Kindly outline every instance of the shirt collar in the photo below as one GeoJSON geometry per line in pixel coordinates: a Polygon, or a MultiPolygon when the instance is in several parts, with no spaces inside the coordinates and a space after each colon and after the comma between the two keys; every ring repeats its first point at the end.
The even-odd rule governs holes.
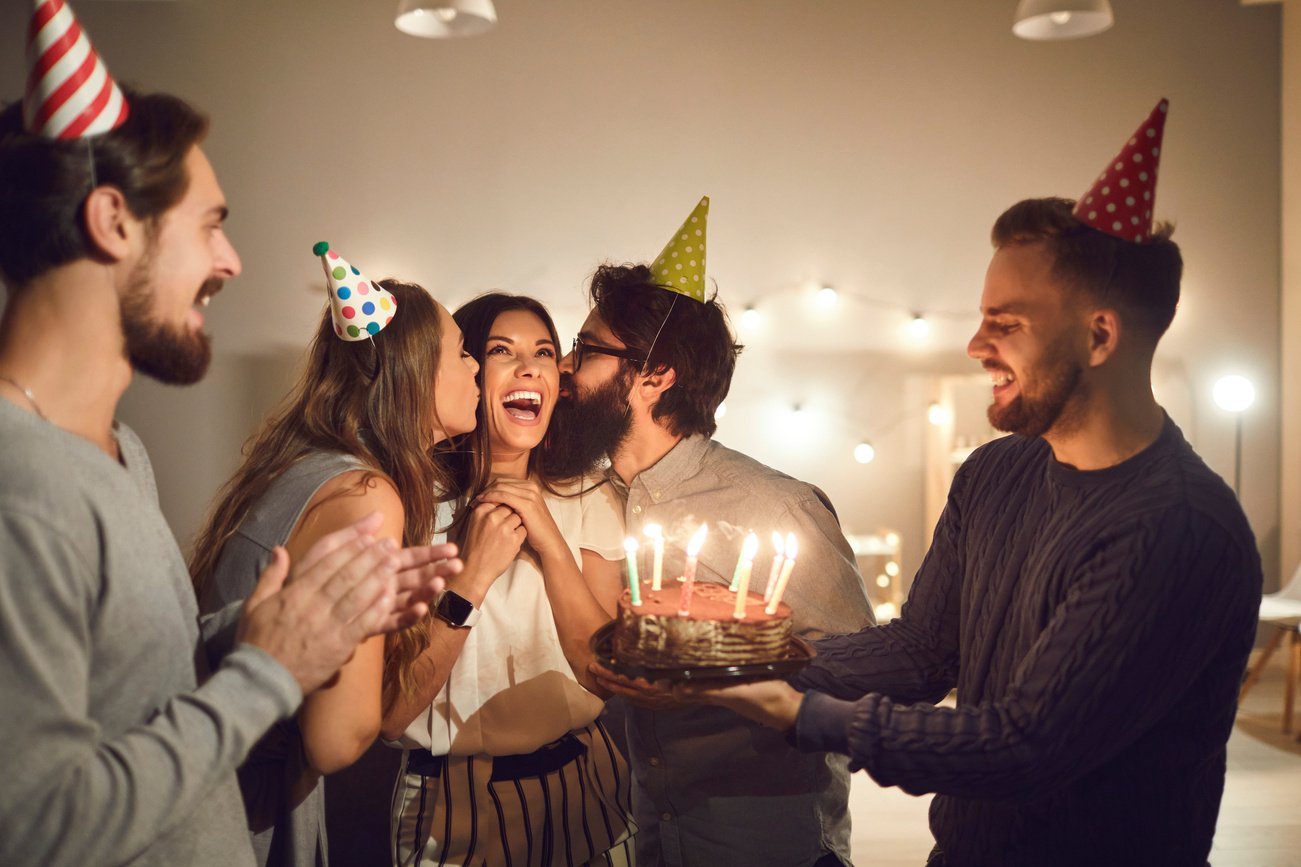
{"type": "MultiPolygon", "coordinates": [[[[655,464],[639,473],[633,480],[633,485],[638,483],[656,490],[666,490],[692,477],[700,471],[711,441],[707,436],[697,434],[683,438],[655,464]]],[[[625,484],[611,466],[606,471],[606,475],[619,493],[626,497],[630,486],[625,484]]]]}

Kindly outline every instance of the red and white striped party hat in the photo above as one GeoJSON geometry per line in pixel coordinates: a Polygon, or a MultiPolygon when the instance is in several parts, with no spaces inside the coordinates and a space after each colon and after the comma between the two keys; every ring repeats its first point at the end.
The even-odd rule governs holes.
{"type": "Polygon", "coordinates": [[[23,105],[24,126],[29,133],[52,139],[75,139],[108,132],[124,122],[129,112],[128,103],[72,11],[63,0],[33,0],[33,13],[28,27],[26,51],[29,74],[23,105]]]}
{"type": "Polygon", "coordinates": [[[1168,100],[1163,98],[1118,154],[1111,160],[1092,186],[1076,204],[1073,214],[1088,226],[1126,241],[1144,242],[1152,232],[1157,177],[1168,105],[1168,100]]]}

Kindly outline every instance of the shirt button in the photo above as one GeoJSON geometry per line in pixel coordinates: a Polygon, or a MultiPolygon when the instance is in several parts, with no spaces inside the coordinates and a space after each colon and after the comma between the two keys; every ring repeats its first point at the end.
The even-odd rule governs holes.
{"type": "Polygon", "coordinates": [[[632,512],[635,514],[640,514],[643,510],[640,505],[637,505],[632,508],[632,512]]]}
{"type": "Polygon", "coordinates": [[[671,813],[667,812],[661,813],[661,821],[666,822],[671,821],[673,817],[671,813]]]}
{"type": "Polygon", "coordinates": [[[653,767],[660,767],[662,761],[657,757],[651,757],[647,762],[653,767]]]}
{"type": "Polygon", "coordinates": [[[662,492],[657,490],[651,494],[653,500],[657,502],[661,499],[662,492]]]}

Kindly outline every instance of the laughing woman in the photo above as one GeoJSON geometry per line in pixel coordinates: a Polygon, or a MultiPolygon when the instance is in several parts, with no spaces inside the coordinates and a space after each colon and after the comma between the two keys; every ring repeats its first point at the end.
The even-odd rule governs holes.
{"type": "Polygon", "coordinates": [[[439,663],[449,656],[434,645],[415,664],[402,691],[384,716],[383,734],[408,749],[392,803],[395,853],[400,864],[628,864],[633,856],[627,767],[597,719],[604,705],[587,670],[590,635],[612,617],[621,587],[622,521],[609,486],[550,478],[537,450],[546,433],[559,392],[557,334],[545,307],[530,298],[493,293],[472,300],[454,313],[469,352],[480,362],[478,423],[472,446],[452,456],[456,487],[467,494],[444,510],[466,565],[439,603],[440,634],[463,642],[451,667],[439,663]]]}
{"type": "MultiPolygon", "coordinates": [[[[476,364],[462,348],[459,330],[449,313],[419,286],[388,280],[372,284],[332,252],[322,253],[336,273],[346,274],[347,286],[332,278],[330,300],[309,352],[302,378],[281,412],[268,421],[246,447],[244,463],[224,489],[196,545],[191,570],[203,611],[212,611],[249,596],[274,546],[285,546],[295,561],[321,537],[376,511],[383,517],[376,535],[391,540],[393,547],[427,544],[433,533],[439,493],[451,490],[449,473],[432,454],[436,442],[470,431],[476,423],[476,364]],[[361,293],[371,301],[339,303],[361,293]]],[[[278,867],[325,867],[328,863],[321,776],[351,765],[374,740],[380,728],[385,665],[398,669],[429,644],[426,621],[387,639],[378,636],[363,643],[330,686],[308,696],[296,717],[277,726],[254,749],[238,773],[259,865],[278,867]]]]}

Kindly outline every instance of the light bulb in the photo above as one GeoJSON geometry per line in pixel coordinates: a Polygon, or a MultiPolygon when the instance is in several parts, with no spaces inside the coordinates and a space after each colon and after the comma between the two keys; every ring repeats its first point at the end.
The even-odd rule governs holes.
{"type": "Polygon", "coordinates": [[[924,341],[929,337],[931,329],[929,321],[920,313],[916,313],[904,326],[905,332],[909,338],[915,342],[920,342],[924,341]]]}
{"type": "Polygon", "coordinates": [[[890,560],[892,561],[887,561],[884,567],[886,574],[891,577],[896,577],[899,573],[899,566],[896,561],[890,560]]]}
{"type": "Polygon", "coordinates": [[[897,548],[900,543],[900,538],[898,534],[894,532],[890,532],[886,534],[885,539],[887,545],[893,548],[897,548]]]}
{"type": "Polygon", "coordinates": [[[928,405],[927,412],[927,418],[929,423],[934,426],[942,426],[951,422],[951,413],[949,408],[938,402],[932,402],[928,405]]]}
{"type": "Polygon", "coordinates": [[[1050,20],[1056,25],[1063,26],[1069,23],[1072,17],[1072,13],[1068,11],[1058,11],[1049,14],[1050,20]]]}
{"type": "Polygon", "coordinates": [[[1242,412],[1253,404],[1255,396],[1255,389],[1251,381],[1241,375],[1228,375],[1218,379],[1213,388],[1213,398],[1216,404],[1222,409],[1229,412],[1242,412]]]}
{"type": "Polygon", "coordinates": [[[890,577],[883,573],[877,576],[876,581],[877,586],[883,588],[889,587],[890,583],[890,577]]]}
{"type": "Polygon", "coordinates": [[[450,23],[457,17],[458,13],[456,9],[450,8],[440,8],[435,11],[437,15],[444,23],[450,23]]]}
{"type": "Polygon", "coordinates": [[[876,453],[874,447],[869,443],[865,441],[855,446],[853,453],[854,459],[861,464],[869,464],[874,460],[876,453]]]}
{"type": "Polygon", "coordinates": [[[825,285],[817,292],[817,302],[820,307],[827,309],[835,306],[837,302],[838,298],[836,290],[831,285],[825,285]]]}
{"type": "Polygon", "coordinates": [[[751,305],[746,307],[741,314],[740,321],[742,327],[747,330],[753,330],[759,327],[762,320],[762,316],[755,306],[751,305]]]}
{"type": "Polygon", "coordinates": [[[714,418],[716,421],[721,419],[726,415],[727,409],[725,402],[720,402],[714,413],[714,418]]]}

